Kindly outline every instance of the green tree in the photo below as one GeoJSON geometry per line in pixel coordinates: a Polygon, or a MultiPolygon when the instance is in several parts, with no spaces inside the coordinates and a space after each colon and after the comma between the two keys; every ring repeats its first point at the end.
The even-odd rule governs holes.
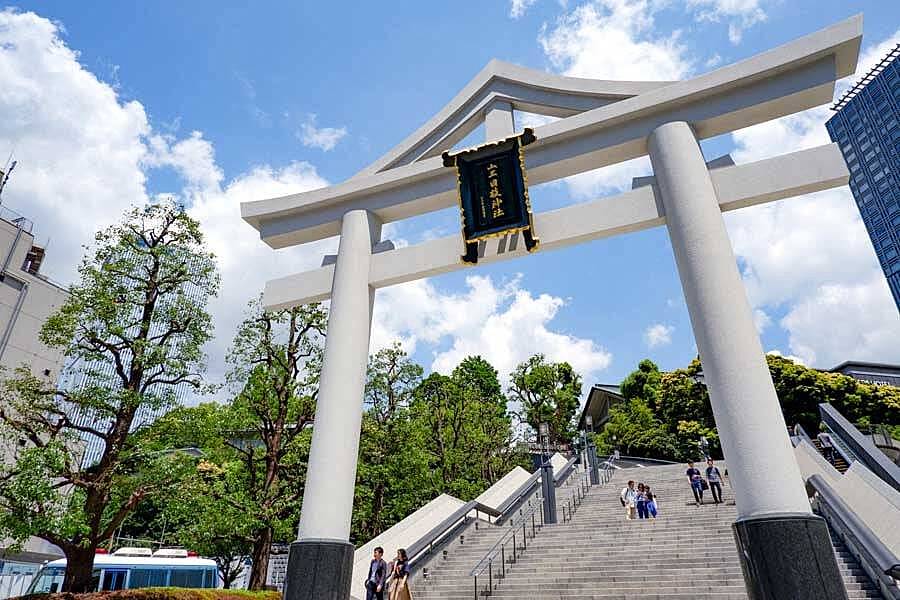
{"type": "Polygon", "coordinates": [[[862,425],[873,423],[892,425],[900,425],[900,388],[889,386],[874,386],[838,373],[823,372],[795,363],[789,359],[775,355],[767,355],[767,361],[786,421],[789,425],[800,423],[808,432],[818,431],[819,416],[818,405],[824,402],[830,403],[850,421],[862,425]]]}
{"type": "Polygon", "coordinates": [[[422,436],[417,444],[428,458],[429,469],[433,475],[432,484],[435,493],[445,492],[466,500],[474,498],[514,466],[520,458],[513,449],[511,419],[507,412],[496,370],[481,357],[468,357],[457,366],[450,377],[435,373],[428,376],[415,390],[411,411],[412,418],[422,436]]]}
{"type": "Polygon", "coordinates": [[[655,363],[648,359],[640,360],[638,368],[627,376],[621,384],[620,389],[623,396],[629,400],[637,398],[642,399],[653,411],[657,409],[661,377],[660,371],[655,363]]]}
{"type": "Polygon", "coordinates": [[[509,399],[521,404],[525,416],[525,420],[536,432],[540,423],[545,422],[549,424],[550,444],[569,443],[575,435],[573,421],[579,405],[582,387],[581,378],[567,362],[555,363],[548,362],[542,354],[537,354],[520,364],[510,376],[509,399]]]}
{"type": "Polygon", "coordinates": [[[110,538],[135,506],[170,486],[187,462],[185,456],[148,452],[134,441],[135,418],[140,410],[155,410],[172,405],[175,385],[183,384],[202,389],[203,346],[210,339],[211,323],[205,304],[219,289],[214,257],[206,250],[199,224],[173,203],[158,203],[128,211],[120,223],[96,234],[94,247],[79,267],[79,281],[71,287],[68,299],[43,325],[39,338],[49,348],[61,350],[69,361],[85,366],[86,385],[74,390],[59,390],[21,368],[3,381],[0,426],[5,450],[14,460],[0,466],[0,534],[21,541],[32,535],[59,546],[68,560],[63,591],[83,592],[90,586],[94,552],[101,542],[110,538]],[[80,436],[98,437],[103,443],[99,462],[86,468],[80,468],[80,436]]]}
{"type": "Polygon", "coordinates": [[[235,442],[235,432],[242,432],[237,440],[244,440],[245,422],[238,420],[232,406],[211,402],[192,407],[180,407],[160,418],[142,434],[148,447],[180,448],[195,447],[203,451],[203,460],[177,484],[145,504],[124,522],[120,531],[123,536],[151,540],[163,545],[181,545],[215,560],[224,586],[228,589],[243,570],[243,563],[252,553],[254,530],[258,525],[255,511],[248,512],[246,508],[252,500],[247,494],[245,464],[230,444],[235,442]]]}
{"type": "Polygon", "coordinates": [[[365,412],[363,416],[352,531],[353,540],[361,543],[367,541],[429,500],[430,485],[421,485],[429,480],[426,462],[423,455],[415,445],[418,437],[409,414],[409,406],[423,373],[422,367],[411,361],[399,344],[395,343],[392,347],[383,349],[370,357],[365,395],[365,412]]]}
{"type": "Polygon", "coordinates": [[[234,385],[243,385],[230,407],[230,424],[233,429],[225,435],[226,443],[234,452],[234,457],[222,462],[218,477],[207,476],[211,496],[254,518],[250,530],[252,567],[248,587],[255,590],[264,588],[271,546],[275,538],[290,535],[299,514],[311,436],[304,430],[313,423],[327,315],[321,305],[315,304],[269,312],[264,311],[259,302],[253,302],[249,315],[239,327],[227,360],[232,366],[228,379],[234,385]]]}

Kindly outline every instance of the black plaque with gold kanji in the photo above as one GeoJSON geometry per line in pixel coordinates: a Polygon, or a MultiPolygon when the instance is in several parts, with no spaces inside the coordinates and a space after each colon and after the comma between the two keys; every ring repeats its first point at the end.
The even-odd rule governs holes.
{"type": "Polygon", "coordinates": [[[525,170],[523,147],[536,139],[531,128],[526,128],[523,133],[503,140],[453,154],[443,153],[444,166],[457,168],[459,200],[461,210],[463,239],[465,247],[464,262],[478,263],[478,242],[487,238],[496,237],[518,232],[522,233],[526,249],[530,252],[538,246],[538,240],[534,234],[532,217],[525,170]]]}

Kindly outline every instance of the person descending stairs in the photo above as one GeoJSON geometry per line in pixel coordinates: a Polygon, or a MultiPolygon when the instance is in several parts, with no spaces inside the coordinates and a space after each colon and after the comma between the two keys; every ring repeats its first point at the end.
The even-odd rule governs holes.
{"type": "MultiPolygon", "coordinates": [[[[703,505],[696,507],[683,464],[618,470],[608,485],[592,487],[571,521],[544,527],[514,564],[508,564],[506,576],[493,590],[492,597],[500,599],[567,600],[655,598],[660,599],[747,599],[747,595],[731,527],[737,515],[733,493],[726,479],[722,504],[713,504],[711,495],[706,492],[703,505]],[[658,519],[627,520],[619,498],[620,492],[630,479],[650,485],[657,500],[658,519]]],[[[427,583],[419,575],[414,582],[414,597],[418,600],[474,600],[475,588],[468,573],[498,537],[495,529],[481,527],[477,534],[466,536],[463,546],[456,541],[449,547],[447,560],[436,559],[427,583]]],[[[839,567],[851,599],[878,598],[882,597],[850,554],[835,540],[839,567]]]]}

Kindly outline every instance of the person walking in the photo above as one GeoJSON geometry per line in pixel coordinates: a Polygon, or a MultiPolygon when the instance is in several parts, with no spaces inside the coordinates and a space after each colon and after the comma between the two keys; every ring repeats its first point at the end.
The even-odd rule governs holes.
{"type": "Polygon", "coordinates": [[[701,473],[699,469],[695,468],[693,461],[688,462],[688,468],[685,475],[688,477],[695,500],[695,505],[700,506],[703,502],[703,489],[702,485],[703,481],[701,473]]]}
{"type": "Polygon", "coordinates": [[[384,600],[384,585],[388,575],[388,567],[386,563],[383,559],[383,547],[375,547],[373,554],[373,558],[370,563],[369,573],[365,583],[366,595],[366,600],[384,600]]]}
{"type": "Polygon", "coordinates": [[[635,498],[635,503],[639,519],[644,519],[648,518],[648,514],[646,506],[647,502],[645,491],[645,483],[639,483],[637,487],[637,492],[635,498]]]}
{"type": "Polygon", "coordinates": [[[714,499],[714,503],[717,504],[722,503],[722,490],[721,486],[722,480],[722,476],[718,468],[714,464],[714,460],[711,458],[707,460],[706,477],[709,487],[714,499]]]}
{"type": "Polygon", "coordinates": [[[833,465],[834,463],[834,445],[830,434],[825,431],[821,431],[817,436],[817,439],[821,445],[822,451],[826,459],[833,465]]]}
{"type": "Polygon", "coordinates": [[[630,480],[625,488],[623,488],[620,494],[620,499],[623,505],[626,509],[626,520],[630,520],[634,519],[635,511],[636,494],[634,480],[630,480]]]}
{"type": "Polygon", "coordinates": [[[651,490],[649,485],[645,487],[646,509],[648,513],[651,518],[656,519],[658,511],[657,499],[655,495],[651,490]]]}
{"type": "Polygon", "coordinates": [[[411,600],[411,593],[408,586],[408,578],[410,573],[408,557],[405,549],[402,548],[397,550],[397,555],[395,559],[391,564],[391,580],[389,596],[389,600],[411,600]]]}

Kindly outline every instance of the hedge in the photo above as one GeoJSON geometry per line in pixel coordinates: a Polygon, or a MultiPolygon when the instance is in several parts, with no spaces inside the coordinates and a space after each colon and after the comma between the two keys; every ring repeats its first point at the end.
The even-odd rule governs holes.
{"type": "Polygon", "coordinates": [[[215,589],[164,588],[144,588],[128,590],[96,592],[80,594],[67,593],[45,594],[38,594],[20,597],[20,600],[280,600],[281,594],[276,591],[258,591],[215,589]]]}

